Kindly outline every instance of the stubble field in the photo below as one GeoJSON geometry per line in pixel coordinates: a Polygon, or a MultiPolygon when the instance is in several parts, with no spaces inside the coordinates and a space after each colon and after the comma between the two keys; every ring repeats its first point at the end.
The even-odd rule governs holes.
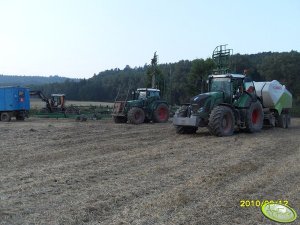
{"type": "MultiPolygon", "coordinates": [[[[278,128],[265,128],[259,134],[237,133],[230,137],[218,138],[210,135],[206,129],[200,129],[195,135],[180,135],[176,134],[171,123],[161,124],[143,124],[138,126],[127,124],[115,124],[110,120],[79,122],[69,119],[46,119],[30,118],[22,122],[0,123],[0,224],[73,224],[185,224],[276,224],[263,216],[259,207],[240,207],[240,200],[288,200],[290,205],[300,214],[300,119],[292,119],[292,126],[286,130],[278,128]]],[[[299,217],[293,224],[299,225],[299,217]]]]}

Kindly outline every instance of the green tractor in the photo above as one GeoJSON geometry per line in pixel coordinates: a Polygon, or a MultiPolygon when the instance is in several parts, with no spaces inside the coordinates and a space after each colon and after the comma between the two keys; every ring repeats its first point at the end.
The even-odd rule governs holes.
{"type": "Polygon", "coordinates": [[[233,134],[235,126],[236,125],[240,128],[244,128],[251,132],[260,131],[263,125],[264,115],[263,108],[256,93],[254,84],[252,81],[248,81],[244,75],[236,74],[223,74],[221,75],[210,75],[208,80],[209,86],[209,92],[200,94],[192,98],[190,104],[187,104],[180,108],[175,114],[173,119],[173,123],[176,127],[177,133],[195,133],[199,127],[207,127],[212,134],[218,136],[228,136],[233,134]]]}
{"type": "Polygon", "coordinates": [[[132,91],[132,100],[128,100],[128,93],[125,101],[119,101],[117,96],[114,104],[112,116],[115,123],[124,123],[128,122],[134,124],[139,124],[152,121],[152,122],[161,123],[167,122],[169,118],[169,110],[168,103],[165,101],[160,99],[160,90],[153,88],[140,88],[135,91],[132,91]]]}
{"type": "Polygon", "coordinates": [[[211,134],[218,136],[228,136],[232,135],[236,127],[251,132],[257,132],[261,130],[264,124],[286,128],[290,125],[290,121],[289,110],[292,106],[292,95],[278,81],[266,82],[254,82],[245,75],[228,73],[226,66],[231,52],[223,45],[217,47],[213,54],[213,58],[218,66],[218,68],[213,75],[208,76],[208,92],[200,94],[192,98],[190,103],[183,105],[175,114],[173,120],[173,124],[176,128],[177,133],[195,133],[199,127],[207,127],[211,134]]]}

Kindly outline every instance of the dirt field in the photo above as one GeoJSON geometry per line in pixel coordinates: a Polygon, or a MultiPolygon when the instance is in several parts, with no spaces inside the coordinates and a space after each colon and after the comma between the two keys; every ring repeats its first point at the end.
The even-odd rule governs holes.
{"type": "Polygon", "coordinates": [[[293,119],[291,128],[284,130],[279,128],[267,129],[255,134],[239,133],[231,137],[221,138],[210,136],[206,129],[202,129],[193,135],[176,135],[171,123],[163,124],[145,124],[137,126],[126,124],[114,124],[110,120],[79,122],[66,119],[43,119],[31,118],[23,122],[0,123],[0,225],[17,224],[23,225],[30,224],[94,224],[141,224],[145,225],[158,224],[279,224],[266,219],[260,211],[260,207],[240,207],[240,200],[288,200],[290,205],[298,212],[298,218],[293,224],[300,224],[300,119],[293,119]]]}

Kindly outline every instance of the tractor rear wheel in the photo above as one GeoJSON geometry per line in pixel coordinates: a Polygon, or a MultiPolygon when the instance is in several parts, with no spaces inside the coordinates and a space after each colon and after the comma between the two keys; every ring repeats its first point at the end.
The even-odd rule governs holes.
{"type": "Polygon", "coordinates": [[[196,132],[198,128],[198,127],[182,126],[176,126],[176,133],[181,134],[192,134],[196,133],[196,132]]]}
{"type": "Polygon", "coordinates": [[[117,123],[126,123],[127,122],[127,118],[122,116],[113,116],[114,122],[117,123]]]}
{"type": "Polygon", "coordinates": [[[168,121],[169,117],[169,109],[167,105],[163,103],[161,104],[159,104],[153,113],[153,118],[154,122],[160,123],[164,123],[168,121]]]}
{"type": "Polygon", "coordinates": [[[5,122],[9,122],[11,119],[11,117],[10,113],[4,112],[5,113],[1,113],[1,121],[5,122]]]}
{"type": "Polygon", "coordinates": [[[216,136],[230,136],[233,134],[234,130],[235,120],[234,115],[232,109],[226,106],[220,105],[221,106],[216,106],[212,111],[209,118],[208,128],[211,134],[215,135],[216,136]]]}
{"type": "Polygon", "coordinates": [[[261,103],[258,101],[252,103],[246,113],[246,127],[247,131],[252,133],[254,132],[258,132],[262,129],[264,117],[263,109],[261,103]]]}
{"type": "Polygon", "coordinates": [[[139,124],[143,123],[145,118],[145,114],[143,110],[143,109],[135,107],[133,108],[131,108],[128,113],[128,121],[133,124],[139,124]]]}

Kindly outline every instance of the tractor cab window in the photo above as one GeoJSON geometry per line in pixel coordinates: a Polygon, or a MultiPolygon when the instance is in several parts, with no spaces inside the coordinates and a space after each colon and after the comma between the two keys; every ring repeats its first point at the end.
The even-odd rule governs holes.
{"type": "Polygon", "coordinates": [[[243,81],[242,79],[233,79],[232,81],[233,93],[233,97],[234,99],[238,99],[242,94],[244,90],[244,86],[243,81]]]}
{"type": "Polygon", "coordinates": [[[146,99],[147,97],[147,92],[145,91],[139,91],[138,95],[138,99],[146,99]]]}
{"type": "Polygon", "coordinates": [[[210,85],[210,91],[213,92],[224,92],[225,95],[230,95],[231,91],[231,82],[230,78],[215,78],[211,80],[210,85]]]}
{"type": "Polygon", "coordinates": [[[51,99],[51,104],[53,107],[57,107],[63,105],[64,100],[64,96],[56,95],[54,96],[52,96],[51,99]]]}
{"type": "Polygon", "coordinates": [[[61,101],[62,103],[61,98],[59,95],[57,98],[57,105],[61,105],[61,101]]]}
{"type": "Polygon", "coordinates": [[[138,99],[144,99],[144,100],[150,97],[154,97],[155,96],[159,97],[159,91],[148,91],[150,90],[146,91],[147,90],[143,91],[139,91],[138,94],[138,99]]]}
{"type": "Polygon", "coordinates": [[[56,96],[52,96],[51,101],[51,106],[57,107],[60,103],[59,104],[60,99],[56,96]]]}
{"type": "Polygon", "coordinates": [[[154,97],[155,96],[159,97],[159,91],[149,91],[149,97],[154,97]]]}

